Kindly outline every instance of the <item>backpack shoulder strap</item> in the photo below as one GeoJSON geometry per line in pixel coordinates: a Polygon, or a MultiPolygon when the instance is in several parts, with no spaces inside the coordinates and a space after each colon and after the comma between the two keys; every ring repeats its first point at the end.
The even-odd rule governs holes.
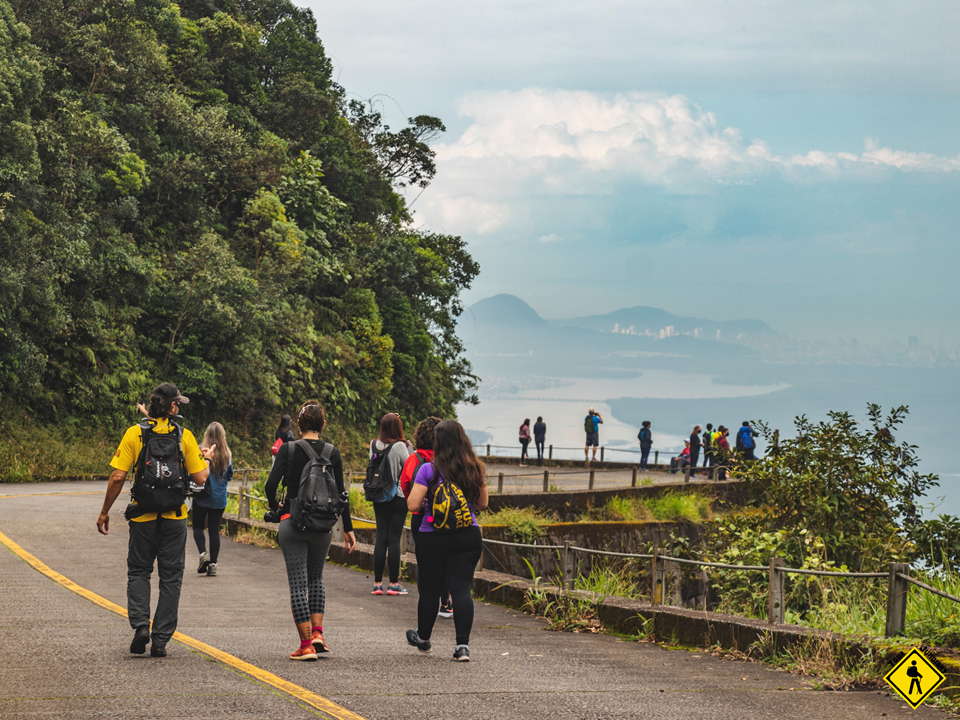
{"type": "Polygon", "coordinates": [[[304,440],[298,440],[295,444],[301,447],[305,451],[308,456],[309,460],[314,460],[318,458],[317,454],[310,443],[304,440]]]}
{"type": "Polygon", "coordinates": [[[325,465],[331,464],[331,457],[334,447],[332,443],[325,443],[322,451],[320,455],[320,462],[325,465]]]}

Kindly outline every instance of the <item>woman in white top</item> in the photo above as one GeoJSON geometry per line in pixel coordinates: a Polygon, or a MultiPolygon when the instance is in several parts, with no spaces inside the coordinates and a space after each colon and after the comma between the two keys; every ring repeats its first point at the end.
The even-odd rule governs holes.
{"type": "Polygon", "coordinates": [[[385,567],[388,563],[389,581],[386,595],[407,595],[407,590],[399,583],[400,561],[400,541],[408,513],[406,500],[399,488],[400,476],[409,453],[408,445],[403,432],[403,425],[398,413],[388,413],[381,419],[379,436],[370,442],[369,449],[371,460],[378,458],[386,464],[381,466],[385,472],[385,490],[373,497],[367,496],[373,503],[376,522],[376,537],[374,553],[374,568],[375,582],[372,595],[384,595],[382,580],[385,567]]]}

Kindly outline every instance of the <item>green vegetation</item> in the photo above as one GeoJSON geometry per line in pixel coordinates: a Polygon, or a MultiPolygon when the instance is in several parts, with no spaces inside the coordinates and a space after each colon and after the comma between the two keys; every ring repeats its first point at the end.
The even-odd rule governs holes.
{"type": "Polygon", "coordinates": [[[522,508],[504,508],[496,512],[484,512],[480,514],[479,521],[483,526],[492,525],[507,526],[509,536],[513,542],[532,544],[545,535],[544,526],[556,522],[555,518],[544,513],[536,508],[526,507],[522,508]]]}
{"type": "Polygon", "coordinates": [[[579,516],[578,521],[614,521],[624,522],[677,521],[700,522],[713,518],[714,514],[711,509],[711,499],[706,496],[693,493],[670,493],[654,498],[616,496],[609,499],[603,507],[586,511],[579,516]]]}
{"type": "Polygon", "coordinates": [[[15,478],[49,472],[101,471],[121,429],[136,419],[135,405],[157,381],[172,380],[192,399],[185,418],[194,431],[214,419],[224,422],[244,459],[262,462],[278,416],[308,397],[319,397],[334,422],[330,435],[349,452],[386,409],[411,420],[430,414],[451,416],[456,402],[473,400],[474,379],[453,330],[462,292],[480,271],[460,238],[416,230],[399,188],[427,186],[437,170],[429,143],[445,130],[441,120],[421,114],[398,130],[384,125],[376,107],[352,99],[335,81],[312,14],[287,0],[126,0],[65,4],[56,0],[0,1],[0,278],[0,437],[27,421],[56,428],[66,443],[96,445],[98,459],[56,460],[35,457],[36,440],[21,455],[4,440],[2,474],[15,478]]]}
{"type": "Polygon", "coordinates": [[[355,488],[349,488],[349,499],[351,514],[354,517],[375,521],[375,517],[372,502],[368,501],[365,496],[363,491],[355,488]]]}

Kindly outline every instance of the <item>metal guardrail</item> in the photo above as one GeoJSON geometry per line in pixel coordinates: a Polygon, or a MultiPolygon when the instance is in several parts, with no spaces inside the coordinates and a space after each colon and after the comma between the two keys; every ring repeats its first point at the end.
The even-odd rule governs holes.
{"type": "MultiPolygon", "coordinates": [[[[700,567],[741,571],[768,571],[768,619],[771,624],[783,624],[785,614],[785,574],[795,574],[825,577],[863,579],[888,578],[887,600],[886,637],[902,634],[905,627],[906,603],[910,584],[951,601],[960,603],[960,598],[921,581],[909,575],[909,564],[892,562],[889,573],[877,572],[845,572],[786,567],[782,558],[772,557],[768,566],[728,564],[674,557],[662,554],[622,553],[578,547],[567,543],[563,545],[540,545],[500,541],[484,538],[483,543],[546,551],[561,551],[563,587],[570,587],[574,579],[574,553],[645,560],[651,560],[652,591],[650,600],[653,605],[666,604],[668,587],[672,586],[671,598],[678,605],[680,601],[680,564],[700,567]]],[[[250,518],[250,501],[266,503],[266,499],[250,495],[242,485],[239,491],[228,490],[228,495],[238,495],[238,517],[250,518]]],[[[375,525],[375,520],[351,516],[352,520],[375,525]]],[[[406,552],[406,543],[402,542],[402,552],[406,552]]]]}
{"type": "Polygon", "coordinates": [[[562,546],[516,543],[484,539],[484,543],[549,551],[561,551],[562,585],[568,589],[574,582],[574,553],[651,560],[651,605],[668,604],[667,588],[672,585],[672,600],[679,605],[680,576],[679,565],[684,564],[707,568],[741,571],[768,572],[769,585],[768,598],[768,621],[772,624],[783,624],[785,612],[785,575],[792,574],[841,578],[888,578],[886,636],[891,638],[904,632],[907,593],[910,584],[960,604],[960,597],[952,595],[910,576],[908,572],[909,566],[903,563],[891,563],[890,572],[844,572],[785,567],[783,558],[771,558],[768,566],[756,565],[737,565],[673,557],[655,552],[651,554],[613,552],[579,547],[566,543],[562,546]]]}

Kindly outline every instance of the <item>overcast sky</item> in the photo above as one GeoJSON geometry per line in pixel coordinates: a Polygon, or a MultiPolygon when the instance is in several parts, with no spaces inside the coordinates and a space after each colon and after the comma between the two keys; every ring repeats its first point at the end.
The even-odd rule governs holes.
{"type": "Polygon", "coordinates": [[[421,196],[410,195],[417,225],[464,237],[483,268],[467,302],[505,291],[520,296],[545,317],[570,317],[641,304],[714,319],[757,318],[792,336],[871,339],[923,334],[926,341],[960,342],[958,221],[960,217],[960,2],[684,2],[420,2],[309,2],[339,82],[358,97],[377,100],[394,128],[417,113],[441,116],[449,130],[438,144],[438,178],[421,196]]]}

